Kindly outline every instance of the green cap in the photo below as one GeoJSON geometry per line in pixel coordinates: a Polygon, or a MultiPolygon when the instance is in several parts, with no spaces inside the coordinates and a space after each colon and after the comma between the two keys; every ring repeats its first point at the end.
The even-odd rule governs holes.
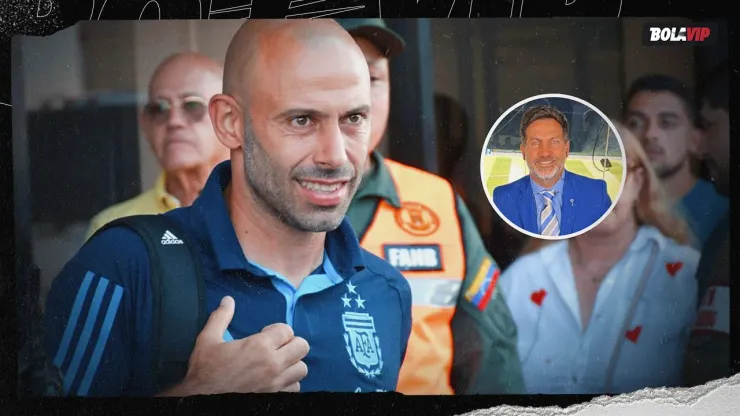
{"type": "Polygon", "coordinates": [[[364,38],[372,43],[387,57],[391,57],[400,54],[405,48],[405,42],[402,37],[387,27],[383,19],[377,18],[368,18],[366,19],[336,19],[336,21],[346,29],[352,35],[364,38]]]}

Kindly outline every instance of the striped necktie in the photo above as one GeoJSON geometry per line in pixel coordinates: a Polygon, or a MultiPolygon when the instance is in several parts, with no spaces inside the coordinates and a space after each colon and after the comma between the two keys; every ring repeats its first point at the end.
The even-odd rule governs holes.
{"type": "Polygon", "coordinates": [[[541,235],[548,236],[559,236],[559,225],[553,205],[554,192],[549,190],[545,190],[540,192],[544,199],[545,203],[545,207],[540,214],[539,218],[541,233],[541,235]]]}

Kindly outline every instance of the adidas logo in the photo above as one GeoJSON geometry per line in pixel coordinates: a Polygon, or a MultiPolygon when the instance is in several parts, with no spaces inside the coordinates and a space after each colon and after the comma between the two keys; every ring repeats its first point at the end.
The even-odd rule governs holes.
{"type": "Polygon", "coordinates": [[[163,234],[161,241],[161,244],[165,245],[176,244],[183,244],[183,241],[178,238],[168,230],[163,234]]]}

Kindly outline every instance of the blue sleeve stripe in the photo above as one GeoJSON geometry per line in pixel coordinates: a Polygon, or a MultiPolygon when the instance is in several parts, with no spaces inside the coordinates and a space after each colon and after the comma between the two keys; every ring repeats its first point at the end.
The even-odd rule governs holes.
{"type": "Polygon", "coordinates": [[[88,313],[82,333],[78,341],[72,361],[64,377],[64,389],[65,395],[68,394],[72,384],[76,376],[83,356],[87,348],[101,304],[106,289],[108,285],[108,280],[102,277],[97,286],[93,300],[88,313]]]}
{"type": "Polygon", "coordinates": [[[109,337],[123,293],[123,287],[116,285],[114,291],[113,296],[108,307],[104,321],[94,350],[78,392],[80,396],[86,396],[89,390],[90,385],[96,372],[103,352],[109,337]]]}
{"type": "Polygon", "coordinates": [[[86,298],[89,287],[94,276],[92,272],[87,272],[75,299],[68,321],[66,325],[62,340],[56,355],[54,359],[54,363],[57,368],[61,368],[63,362],[67,354],[71,340],[73,334],[77,324],[84,300],[86,298]]]}

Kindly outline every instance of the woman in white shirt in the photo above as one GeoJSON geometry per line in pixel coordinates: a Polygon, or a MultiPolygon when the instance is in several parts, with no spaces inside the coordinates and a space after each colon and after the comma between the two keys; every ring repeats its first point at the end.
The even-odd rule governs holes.
{"type": "Polygon", "coordinates": [[[527,391],[533,394],[618,394],[649,387],[678,386],[684,347],[695,315],[697,286],[695,275],[700,253],[690,247],[686,224],[672,213],[657,179],[640,144],[627,129],[615,122],[625,148],[627,176],[623,190],[615,207],[603,222],[585,234],[566,240],[548,244],[545,240],[533,240],[524,254],[503,273],[498,284],[504,293],[518,330],[518,348],[527,391]]]}

